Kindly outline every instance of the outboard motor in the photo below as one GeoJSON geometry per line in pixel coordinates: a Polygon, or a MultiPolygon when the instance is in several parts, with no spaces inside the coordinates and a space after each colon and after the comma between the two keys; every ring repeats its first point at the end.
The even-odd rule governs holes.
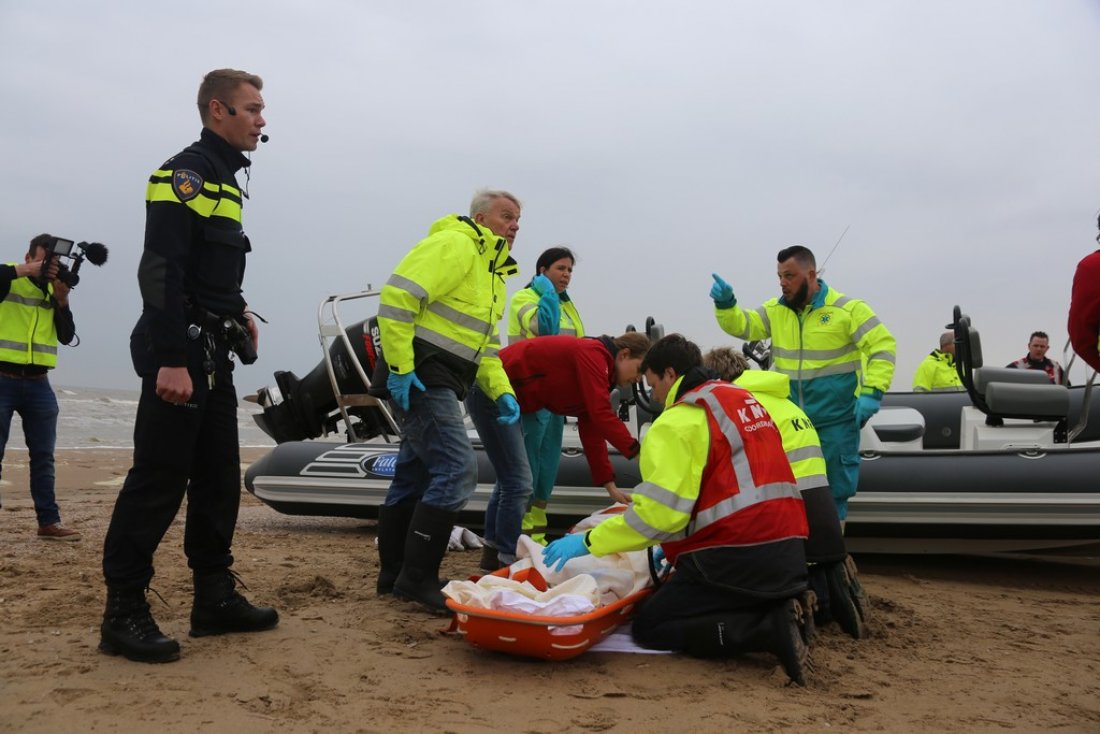
{"type": "Polygon", "coordinates": [[[358,420],[349,428],[349,440],[361,440],[385,434],[395,435],[391,424],[378,405],[377,400],[389,397],[385,387],[386,365],[381,355],[380,336],[376,316],[346,327],[347,342],[336,338],[328,349],[328,360],[322,359],[303,379],[288,371],[275,371],[274,376],[279,395],[267,388],[260,390],[259,401],[264,413],[255,417],[257,424],[278,443],[316,438],[336,430],[338,421],[343,417],[336,396],[361,396],[360,400],[344,401],[348,415],[358,420]],[[368,384],[364,384],[356,365],[352,360],[356,360],[368,377],[368,384]],[[332,366],[331,379],[328,367],[329,360],[332,366]],[[377,384],[381,389],[372,388],[370,384],[377,384]],[[352,346],[349,354],[346,344],[352,346]]]}

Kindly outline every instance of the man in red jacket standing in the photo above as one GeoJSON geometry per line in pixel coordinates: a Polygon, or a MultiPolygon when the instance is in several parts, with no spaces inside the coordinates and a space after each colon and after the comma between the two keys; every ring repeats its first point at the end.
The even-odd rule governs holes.
{"type": "MultiPolygon", "coordinates": [[[[1068,322],[1068,331],[1074,351],[1095,370],[1100,371],[1100,249],[1082,259],[1077,267],[1073,281],[1068,322]]],[[[1100,243],[1100,234],[1096,240],[1100,243]]]]}
{"type": "MultiPolygon", "coordinates": [[[[642,333],[630,332],[618,337],[598,337],[548,336],[520,341],[501,350],[500,357],[523,414],[545,409],[555,414],[576,417],[582,444],[595,485],[604,486],[613,502],[630,503],[630,498],[617,487],[607,448],[609,442],[627,458],[636,457],[640,445],[611,407],[610,392],[616,385],[628,385],[639,381],[641,363],[649,348],[650,340],[642,333]]],[[[511,472],[527,470],[521,426],[503,425],[495,421],[497,407],[489,400],[470,400],[468,406],[471,416],[493,463],[498,479],[486,513],[486,552],[480,564],[488,571],[515,561],[515,549],[530,492],[530,482],[526,484],[528,496],[504,496],[503,488],[522,484],[508,481],[511,472]],[[499,451],[488,451],[490,444],[499,451]]]]}

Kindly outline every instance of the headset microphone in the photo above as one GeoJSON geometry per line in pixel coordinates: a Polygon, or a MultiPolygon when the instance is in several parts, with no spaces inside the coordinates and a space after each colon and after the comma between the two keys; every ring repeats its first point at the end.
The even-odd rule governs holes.
{"type": "Polygon", "coordinates": [[[214,100],[219,102],[222,106],[226,108],[227,113],[231,116],[235,116],[237,114],[234,106],[226,104],[226,103],[220,100],[214,100]]]}
{"type": "Polygon", "coordinates": [[[260,138],[260,142],[265,143],[270,139],[269,135],[265,134],[261,134],[259,140],[260,138]]]}

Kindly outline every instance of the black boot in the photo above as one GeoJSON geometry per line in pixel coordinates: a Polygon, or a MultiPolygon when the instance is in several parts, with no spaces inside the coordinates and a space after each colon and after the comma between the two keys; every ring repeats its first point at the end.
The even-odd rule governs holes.
{"type": "Polygon", "coordinates": [[[483,546],[481,557],[479,563],[479,568],[487,573],[492,573],[505,566],[500,560],[497,549],[487,543],[483,546]]]}
{"type": "Polygon", "coordinates": [[[826,568],[825,573],[828,582],[829,598],[829,611],[832,618],[836,620],[840,627],[854,639],[860,639],[863,635],[863,623],[866,598],[858,579],[854,562],[849,555],[844,561],[832,564],[826,568]]]}
{"type": "Polygon", "coordinates": [[[770,628],[770,642],[768,651],[776,655],[791,681],[800,686],[805,686],[804,670],[809,661],[809,650],[806,638],[804,612],[798,600],[790,598],[773,609],[769,615],[766,626],[770,628]]]}
{"type": "Polygon", "coordinates": [[[191,616],[190,636],[198,637],[236,632],[262,631],[275,627],[278,622],[278,613],[273,608],[253,606],[243,595],[236,591],[237,576],[228,570],[213,573],[193,576],[195,592],[191,616]]]}
{"type": "Polygon", "coordinates": [[[151,614],[149,605],[146,600],[144,590],[140,589],[126,591],[108,588],[106,608],[101,629],[100,651],[112,655],[122,655],[131,661],[160,663],[178,660],[180,656],[180,646],[176,641],[163,635],[151,614]]]}
{"type": "Polygon", "coordinates": [[[391,506],[383,506],[379,508],[377,535],[378,539],[379,571],[376,588],[377,594],[382,595],[391,593],[404,561],[406,539],[410,523],[417,503],[413,501],[391,506]]]}
{"type": "Polygon", "coordinates": [[[394,585],[394,594],[399,598],[420,603],[434,612],[448,613],[441,587],[446,584],[438,578],[439,567],[446,552],[451,531],[458,516],[458,512],[445,510],[422,503],[417,503],[406,538],[403,567],[394,585]]]}

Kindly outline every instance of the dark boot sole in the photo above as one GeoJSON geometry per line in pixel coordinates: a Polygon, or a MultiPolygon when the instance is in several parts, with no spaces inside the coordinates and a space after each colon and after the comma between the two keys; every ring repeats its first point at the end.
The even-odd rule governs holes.
{"type": "Polygon", "coordinates": [[[105,640],[101,640],[98,646],[98,650],[103,653],[112,656],[122,656],[129,660],[134,662],[151,663],[155,664],[172,662],[180,660],[180,652],[177,650],[168,654],[156,655],[127,654],[123,649],[105,640]]]}
{"type": "Polygon", "coordinates": [[[830,599],[830,614],[844,632],[857,640],[861,639],[864,635],[862,610],[859,600],[859,594],[849,573],[846,564],[842,562],[835,564],[826,570],[830,599]]]}
{"type": "Polygon", "coordinates": [[[804,672],[809,662],[809,650],[803,638],[803,611],[797,601],[791,600],[786,603],[778,610],[774,612],[775,620],[776,649],[774,651],[786,673],[792,682],[800,686],[805,686],[805,677],[804,672]]]}
{"type": "Polygon", "coordinates": [[[450,616],[451,612],[444,602],[444,606],[440,607],[433,603],[422,598],[418,595],[406,592],[395,586],[393,590],[393,596],[400,600],[416,604],[423,609],[430,612],[436,616],[450,616]]]}
{"type": "Polygon", "coordinates": [[[267,625],[242,628],[238,627],[229,628],[207,627],[192,627],[189,632],[189,636],[193,638],[231,634],[268,631],[278,626],[278,619],[267,625]]]}

